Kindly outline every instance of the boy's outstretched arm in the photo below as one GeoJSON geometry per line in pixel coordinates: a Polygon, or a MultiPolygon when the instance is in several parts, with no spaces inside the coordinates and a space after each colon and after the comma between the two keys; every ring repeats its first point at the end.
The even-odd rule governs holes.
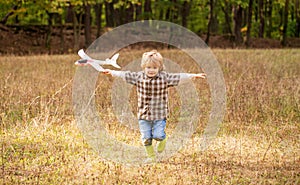
{"type": "Polygon", "coordinates": [[[196,73],[198,74],[193,74],[193,77],[197,78],[201,78],[205,79],[206,78],[206,74],[204,73],[196,73]]]}
{"type": "Polygon", "coordinates": [[[107,69],[106,68],[103,72],[104,74],[108,74],[113,76],[114,77],[118,77],[125,78],[125,72],[123,71],[118,71],[107,69]]]}
{"type": "Polygon", "coordinates": [[[195,74],[189,73],[180,73],[180,78],[181,80],[193,78],[201,78],[205,79],[206,78],[206,74],[204,73],[199,73],[195,74]]]}

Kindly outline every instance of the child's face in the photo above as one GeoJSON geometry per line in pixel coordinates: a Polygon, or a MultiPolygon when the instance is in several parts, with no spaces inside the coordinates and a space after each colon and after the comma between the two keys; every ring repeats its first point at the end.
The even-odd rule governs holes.
{"type": "Polygon", "coordinates": [[[159,66],[156,65],[152,63],[146,65],[144,70],[145,74],[149,77],[154,77],[158,74],[159,70],[159,66]]]}

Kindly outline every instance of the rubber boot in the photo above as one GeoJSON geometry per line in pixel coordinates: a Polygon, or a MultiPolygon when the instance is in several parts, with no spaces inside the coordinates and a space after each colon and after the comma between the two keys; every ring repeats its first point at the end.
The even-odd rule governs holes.
{"type": "Polygon", "coordinates": [[[164,151],[166,144],[167,138],[163,139],[165,140],[160,141],[157,145],[157,152],[160,153],[164,151]]]}
{"type": "Polygon", "coordinates": [[[149,146],[145,146],[145,149],[148,157],[147,158],[145,162],[147,163],[151,163],[156,161],[156,158],[153,146],[151,145],[147,145],[149,146]]]}

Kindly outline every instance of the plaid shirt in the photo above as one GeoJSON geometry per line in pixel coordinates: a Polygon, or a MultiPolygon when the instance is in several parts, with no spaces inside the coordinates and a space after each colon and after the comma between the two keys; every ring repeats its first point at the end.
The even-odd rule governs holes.
{"type": "Polygon", "coordinates": [[[137,87],[138,105],[138,119],[151,120],[158,120],[167,118],[168,108],[168,89],[169,87],[178,85],[180,78],[180,73],[167,73],[163,71],[159,72],[157,76],[149,78],[145,73],[141,71],[142,72],[125,72],[125,78],[126,82],[134,85],[137,87]]]}

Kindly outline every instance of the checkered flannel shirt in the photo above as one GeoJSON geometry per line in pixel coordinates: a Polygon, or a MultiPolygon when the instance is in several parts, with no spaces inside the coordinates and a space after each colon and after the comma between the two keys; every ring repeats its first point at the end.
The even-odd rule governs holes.
{"type": "Polygon", "coordinates": [[[145,73],[141,71],[142,72],[125,72],[125,78],[126,82],[134,85],[137,87],[138,105],[138,118],[146,120],[158,120],[167,118],[168,108],[168,89],[169,87],[178,85],[180,80],[180,73],[174,73],[174,74],[161,71],[157,76],[153,77],[148,77],[145,73]]]}

